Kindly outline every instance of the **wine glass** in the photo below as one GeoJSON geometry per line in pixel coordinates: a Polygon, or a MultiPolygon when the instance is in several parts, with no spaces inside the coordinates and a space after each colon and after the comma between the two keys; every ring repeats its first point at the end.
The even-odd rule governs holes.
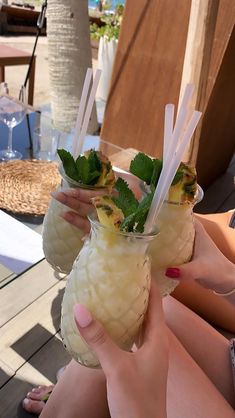
{"type": "Polygon", "coordinates": [[[12,132],[14,127],[20,123],[21,123],[25,116],[27,110],[26,106],[25,89],[23,85],[20,90],[19,100],[13,98],[9,96],[9,92],[8,90],[7,83],[0,83],[0,121],[7,125],[8,129],[8,140],[7,149],[0,151],[0,161],[7,161],[17,159],[22,159],[22,154],[12,148],[12,132]]]}

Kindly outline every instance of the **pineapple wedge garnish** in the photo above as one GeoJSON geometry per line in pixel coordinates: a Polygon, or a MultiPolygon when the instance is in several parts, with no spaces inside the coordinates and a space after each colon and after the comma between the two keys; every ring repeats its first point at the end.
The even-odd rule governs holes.
{"type": "MultiPolygon", "coordinates": [[[[111,186],[113,185],[115,181],[115,177],[114,172],[113,172],[111,163],[107,157],[100,151],[96,151],[96,153],[98,157],[101,162],[102,167],[101,174],[96,183],[96,187],[100,187],[111,186]]],[[[89,150],[84,153],[84,157],[88,158],[90,154],[93,150],[89,150]]]]}
{"type": "Polygon", "coordinates": [[[197,177],[195,168],[187,165],[181,162],[179,169],[178,169],[174,180],[169,190],[168,199],[169,201],[179,203],[183,203],[190,202],[194,201],[197,189],[197,177]]]}
{"type": "Polygon", "coordinates": [[[122,210],[117,207],[109,196],[97,196],[93,198],[92,197],[92,202],[96,209],[98,218],[100,223],[103,225],[108,227],[113,230],[119,230],[121,224],[124,219],[124,216],[122,210]]]}

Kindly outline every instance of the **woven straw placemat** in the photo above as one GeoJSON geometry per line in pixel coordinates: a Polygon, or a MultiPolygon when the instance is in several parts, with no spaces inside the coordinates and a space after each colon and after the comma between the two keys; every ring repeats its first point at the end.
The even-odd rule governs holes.
{"type": "Polygon", "coordinates": [[[58,171],[58,165],[56,162],[52,162],[32,160],[16,160],[14,161],[0,163],[0,208],[16,214],[41,216],[46,213],[50,199],[50,192],[54,191],[62,181],[58,171]]]}

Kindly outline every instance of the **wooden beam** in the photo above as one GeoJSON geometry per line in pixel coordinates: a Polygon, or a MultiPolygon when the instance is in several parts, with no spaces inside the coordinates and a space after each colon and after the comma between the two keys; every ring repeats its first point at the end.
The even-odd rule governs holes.
{"type": "Polygon", "coordinates": [[[171,0],[136,0],[134,6],[132,0],[127,0],[123,20],[113,72],[110,91],[105,114],[101,137],[106,140],[125,148],[132,147],[143,151],[154,156],[162,156],[162,146],[164,115],[165,104],[170,102],[177,103],[179,94],[188,26],[191,2],[190,0],[178,0],[176,8],[176,2],[171,0]]]}
{"type": "MultiPolygon", "coordinates": [[[[205,114],[209,99],[215,83],[235,22],[235,0],[192,0],[188,37],[187,42],[182,80],[181,91],[184,90],[185,83],[192,82],[195,86],[195,91],[192,103],[192,108],[200,110],[205,114]]],[[[202,121],[199,125],[189,148],[183,160],[196,164],[201,133],[202,121]]]]}

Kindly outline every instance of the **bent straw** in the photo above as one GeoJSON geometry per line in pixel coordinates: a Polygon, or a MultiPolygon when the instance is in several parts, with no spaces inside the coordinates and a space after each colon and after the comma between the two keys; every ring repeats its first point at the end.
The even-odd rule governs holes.
{"type": "Polygon", "coordinates": [[[101,76],[101,70],[97,68],[94,80],[90,94],[87,105],[83,121],[81,131],[74,158],[76,159],[79,154],[81,153],[85,137],[87,131],[88,125],[92,110],[95,99],[95,95],[97,90],[99,81],[101,76]]]}
{"type": "Polygon", "coordinates": [[[202,113],[195,110],[185,131],[181,142],[176,152],[172,159],[172,163],[170,167],[168,172],[165,178],[166,169],[163,173],[163,170],[162,170],[157,187],[155,191],[153,199],[145,225],[145,232],[149,233],[152,229],[152,225],[154,225],[159,212],[168,192],[170,186],[173,180],[178,167],[179,166],[185,150],[195,130],[200,118],[202,113]]]}
{"type": "Polygon", "coordinates": [[[171,142],[173,130],[174,112],[175,107],[174,106],[173,104],[167,104],[165,107],[165,112],[164,131],[163,151],[163,165],[167,160],[168,155],[171,147],[171,142]]]}
{"type": "Polygon", "coordinates": [[[85,80],[83,86],[82,93],[79,106],[78,113],[76,121],[75,130],[72,145],[72,154],[74,158],[76,153],[77,144],[79,140],[79,136],[80,134],[83,117],[88,94],[91,81],[92,77],[92,69],[88,67],[86,74],[85,80]]]}

